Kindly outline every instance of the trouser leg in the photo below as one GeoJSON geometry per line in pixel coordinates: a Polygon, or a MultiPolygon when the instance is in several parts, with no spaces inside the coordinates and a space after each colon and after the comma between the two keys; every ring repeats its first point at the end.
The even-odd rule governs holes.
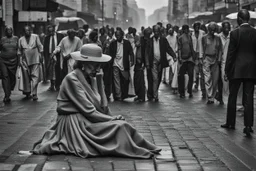
{"type": "Polygon", "coordinates": [[[159,84],[161,80],[161,78],[159,81],[159,75],[160,73],[158,71],[159,64],[158,62],[154,62],[153,65],[152,70],[151,68],[152,75],[153,81],[152,79],[153,83],[153,98],[157,99],[158,97],[158,90],[159,84]]]}
{"type": "Polygon", "coordinates": [[[148,99],[152,99],[153,97],[153,78],[152,69],[147,69],[147,80],[148,84],[147,97],[148,99]]]}
{"type": "Polygon", "coordinates": [[[200,80],[200,87],[203,95],[206,95],[205,78],[203,69],[203,65],[202,64],[198,64],[199,73],[200,77],[199,82],[200,80]]]}
{"type": "Polygon", "coordinates": [[[199,73],[199,64],[196,64],[194,68],[195,76],[195,88],[198,89],[199,85],[199,77],[200,79],[199,75],[200,71],[199,73]]]}
{"type": "Polygon", "coordinates": [[[219,66],[217,62],[216,63],[212,65],[211,69],[212,83],[212,89],[211,100],[215,100],[213,99],[215,98],[218,87],[219,73],[219,66]]]}
{"type": "Polygon", "coordinates": [[[130,75],[129,77],[129,71],[120,71],[120,81],[121,85],[120,83],[121,87],[121,98],[124,99],[128,97],[129,87],[130,80],[129,82],[130,75]]]}
{"type": "Polygon", "coordinates": [[[228,99],[227,111],[227,115],[226,122],[228,125],[235,126],[236,120],[236,108],[237,96],[238,92],[241,82],[240,80],[230,80],[229,83],[229,87],[230,91],[228,99]]]}
{"type": "Polygon", "coordinates": [[[217,93],[218,91],[217,97],[218,101],[223,101],[223,88],[222,73],[222,68],[221,67],[223,66],[219,66],[219,75],[218,84],[218,88],[217,93]]]}
{"type": "Polygon", "coordinates": [[[254,116],[254,97],[253,99],[254,91],[254,82],[250,80],[247,80],[243,81],[243,97],[244,113],[244,126],[249,126],[249,127],[253,126],[254,116]]]}
{"type": "Polygon", "coordinates": [[[112,92],[112,87],[113,75],[112,66],[108,63],[103,67],[103,71],[104,73],[103,78],[105,89],[105,93],[107,98],[110,98],[110,96],[112,92]]]}
{"type": "Polygon", "coordinates": [[[192,94],[192,89],[194,80],[193,76],[194,78],[194,63],[192,62],[186,62],[188,63],[187,66],[187,70],[189,78],[188,85],[188,93],[191,94],[192,94]]]}
{"type": "Polygon", "coordinates": [[[185,79],[184,75],[185,75],[187,68],[186,70],[187,66],[187,63],[185,62],[181,64],[180,69],[178,75],[178,86],[179,94],[181,95],[185,95],[185,79]]]}
{"type": "Polygon", "coordinates": [[[3,76],[2,81],[2,86],[6,97],[9,97],[11,95],[11,91],[10,78],[8,72],[8,70],[5,64],[1,61],[0,62],[0,68],[3,76]]]}
{"type": "Polygon", "coordinates": [[[114,99],[120,99],[121,97],[121,86],[120,77],[120,73],[119,68],[114,66],[113,69],[113,79],[115,92],[114,90],[115,93],[114,94],[114,99]]]}
{"type": "Polygon", "coordinates": [[[29,65],[31,77],[32,93],[33,95],[37,95],[37,89],[39,81],[40,73],[40,67],[39,65],[41,64],[35,64],[30,66],[29,65]]]}
{"type": "Polygon", "coordinates": [[[208,61],[204,61],[203,67],[203,71],[205,80],[205,86],[208,99],[208,100],[212,100],[212,97],[211,97],[213,90],[213,85],[211,72],[211,68],[210,68],[211,66],[209,62],[208,61]]]}

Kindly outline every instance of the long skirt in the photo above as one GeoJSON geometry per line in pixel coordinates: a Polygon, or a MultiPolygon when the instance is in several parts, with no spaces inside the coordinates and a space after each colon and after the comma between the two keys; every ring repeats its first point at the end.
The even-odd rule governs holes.
{"type": "Polygon", "coordinates": [[[154,156],[154,154],[158,154],[161,150],[154,145],[143,138],[141,134],[139,134],[135,128],[125,121],[118,120],[105,122],[93,123],[88,120],[82,115],[78,113],[79,114],[63,115],[58,115],[56,123],[44,134],[43,138],[34,145],[33,152],[35,154],[45,154],[49,155],[58,154],[72,154],[84,158],[100,156],[130,157],[133,158],[150,158],[154,156]]]}

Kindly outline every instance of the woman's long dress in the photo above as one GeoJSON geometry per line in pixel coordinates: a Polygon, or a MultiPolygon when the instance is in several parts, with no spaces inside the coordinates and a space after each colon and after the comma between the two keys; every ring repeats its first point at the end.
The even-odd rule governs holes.
{"type": "Polygon", "coordinates": [[[76,70],[67,75],[63,82],[57,99],[58,103],[57,111],[58,113],[57,122],[44,134],[43,138],[34,145],[33,153],[38,154],[73,154],[84,158],[100,156],[113,156],[139,158],[151,158],[155,153],[159,153],[160,149],[143,138],[130,124],[125,121],[117,120],[113,120],[113,117],[106,114],[101,106],[100,97],[96,88],[97,86],[96,78],[91,78],[91,84],[88,83],[80,70],[76,69],[76,70]]]}

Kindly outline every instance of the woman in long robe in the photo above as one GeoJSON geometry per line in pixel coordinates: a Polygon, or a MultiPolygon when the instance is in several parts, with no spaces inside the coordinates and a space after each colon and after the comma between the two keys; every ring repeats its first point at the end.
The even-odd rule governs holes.
{"type": "Polygon", "coordinates": [[[13,90],[14,90],[16,83],[16,74],[18,63],[18,58],[17,54],[18,46],[18,37],[14,36],[13,35],[13,29],[10,27],[6,27],[5,31],[5,35],[7,35],[1,39],[0,44],[0,52],[1,50],[0,59],[0,69],[2,73],[3,76],[2,81],[2,86],[5,93],[4,102],[7,103],[11,101],[10,97],[12,89],[13,90]]]}
{"type": "Polygon", "coordinates": [[[158,148],[154,145],[146,140],[138,133],[136,129],[124,120],[123,116],[111,116],[106,105],[106,98],[104,97],[102,75],[97,76],[101,78],[96,79],[96,74],[100,69],[100,62],[107,62],[112,58],[107,55],[102,55],[95,57],[102,51],[101,48],[94,44],[87,44],[82,47],[81,51],[82,55],[76,52],[71,54],[72,58],[76,60],[76,69],[66,76],[62,83],[57,100],[57,110],[58,114],[57,121],[44,135],[43,138],[34,145],[33,154],[72,154],[83,158],[101,156],[113,156],[139,158],[150,158],[159,153],[161,149],[158,148]],[[101,88],[97,88],[101,85],[101,88]]]}

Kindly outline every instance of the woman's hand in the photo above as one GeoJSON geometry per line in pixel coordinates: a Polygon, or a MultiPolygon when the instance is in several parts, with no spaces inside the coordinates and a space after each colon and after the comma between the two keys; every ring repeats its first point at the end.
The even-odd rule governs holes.
{"type": "Polygon", "coordinates": [[[125,118],[121,115],[117,115],[119,116],[115,116],[114,119],[115,120],[125,120],[125,118]]]}

